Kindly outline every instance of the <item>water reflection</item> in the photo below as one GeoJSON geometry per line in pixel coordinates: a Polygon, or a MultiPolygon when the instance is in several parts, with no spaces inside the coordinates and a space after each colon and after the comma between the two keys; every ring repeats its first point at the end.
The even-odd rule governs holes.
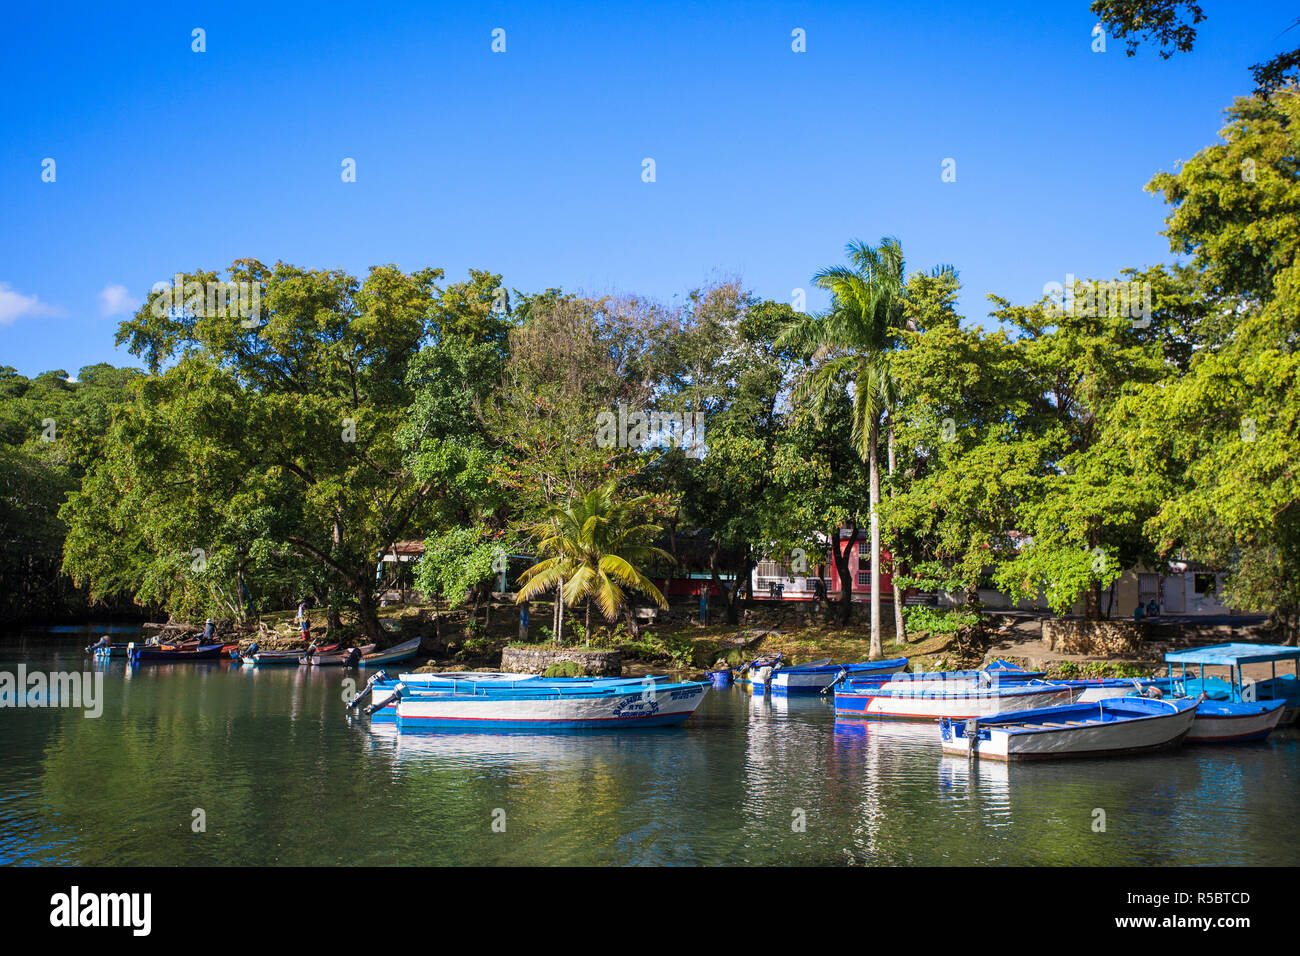
{"type": "MultiPolygon", "coordinates": [[[[1300,774],[1300,737],[1290,731],[1249,747],[1203,747],[1141,758],[1017,765],[942,756],[935,725],[835,719],[827,696],[754,697],[744,688],[713,690],[683,727],[590,733],[400,734],[394,724],[347,716],[342,704],[355,674],[332,668],[244,668],[223,663],[149,664],[134,669],[119,660],[95,667],[104,673],[104,715],[93,720],[69,709],[0,710],[0,862],[157,865],[378,864],[1035,864],[1040,865],[1230,863],[1294,865],[1300,857],[1294,785],[1300,774]],[[194,806],[206,809],[210,833],[199,842],[187,828],[194,806]],[[1098,808],[1107,814],[1104,833],[1092,827],[1098,808]],[[492,829],[497,810],[506,829],[492,829]]],[[[85,634],[56,639],[45,633],[0,643],[0,666],[85,668],[85,634]]]]}

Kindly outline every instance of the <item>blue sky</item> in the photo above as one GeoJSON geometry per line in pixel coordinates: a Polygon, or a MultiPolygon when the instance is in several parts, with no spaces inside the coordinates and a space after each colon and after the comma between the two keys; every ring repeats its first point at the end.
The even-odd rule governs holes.
{"type": "Polygon", "coordinates": [[[1161,235],[1164,203],[1142,190],[1152,175],[1216,141],[1224,107],[1251,88],[1248,66],[1286,48],[1294,4],[1207,1],[1196,50],[1165,61],[1149,45],[1129,59],[1117,39],[1094,54],[1088,0],[1036,3],[800,3],[403,5],[399,4],[174,4],[151,11],[132,7],[9,5],[0,27],[0,362],[28,375],[103,361],[138,364],[112,341],[124,311],[179,269],[222,269],[242,256],[363,273],[372,264],[442,267],[454,281],[471,267],[500,272],[512,288],[638,293],[668,300],[715,278],[737,277],[760,295],[786,301],[802,286],[811,309],[825,306],[809,279],[819,267],[841,261],[846,240],[899,236],[912,269],[950,263],[962,273],[964,314],[985,321],[988,291],[1027,302],[1067,274],[1100,278],[1172,258],[1161,235]],[[341,182],[342,159],[356,159],[357,182],[341,182]],[[193,28],[206,30],[206,53],[191,52],[193,28]],[[492,53],[492,29],[505,29],[506,53],[492,53]],[[806,30],[806,53],[791,51],[794,28],[806,30]],[[55,159],[55,183],[41,182],[45,158],[55,159]],[[946,158],[956,160],[956,182],[940,179],[946,158]],[[655,160],[656,182],[641,181],[646,157],[655,160]]]}

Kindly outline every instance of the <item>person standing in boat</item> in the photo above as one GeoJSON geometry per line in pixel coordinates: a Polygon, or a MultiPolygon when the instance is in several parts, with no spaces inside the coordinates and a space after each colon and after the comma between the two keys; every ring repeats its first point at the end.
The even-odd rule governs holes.
{"type": "Polygon", "coordinates": [[[214,624],[212,619],[208,618],[206,621],[203,632],[203,643],[208,644],[212,643],[214,635],[214,624]]]}

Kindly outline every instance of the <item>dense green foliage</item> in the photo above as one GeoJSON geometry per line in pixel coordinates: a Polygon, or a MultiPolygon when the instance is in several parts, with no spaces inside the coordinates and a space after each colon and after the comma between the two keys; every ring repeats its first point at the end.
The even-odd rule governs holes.
{"type": "MultiPolygon", "coordinates": [[[[509,586],[550,601],[564,579],[566,603],[636,630],[629,605],[662,600],[656,583],[676,571],[701,573],[723,587],[726,619],[735,622],[756,562],[807,554],[810,572],[855,577],[841,531],[878,527],[874,552],[891,551],[896,584],[957,594],[960,612],[909,611],[911,626],[932,630],[971,623],[982,587],[1044,602],[1057,611],[1104,615],[1121,572],[1194,557],[1228,574],[1224,600],[1244,610],[1277,610],[1293,628],[1300,617],[1300,358],[1300,159],[1300,97],[1283,89],[1234,104],[1222,140],[1149,184],[1170,206],[1166,232],[1178,261],[1019,305],[991,296],[995,329],[982,328],[956,313],[959,279],[952,269],[907,273],[898,241],[849,245],[849,262],[813,277],[833,295],[827,312],[809,316],[723,281],[671,306],[639,298],[509,291],[488,271],[448,284],[439,270],[377,266],[364,277],[240,259],[226,277],[261,289],[257,317],[203,301],[150,300],[117,334],[149,372],[98,367],[25,379],[7,368],[0,383],[0,570],[7,616],[34,616],[90,601],[127,601],[176,614],[241,618],[308,599],[377,633],[378,557],[400,540],[426,542],[415,586],[475,612],[499,580],[505,554],[537,554],[544,562],[509,586]]],[[[855,609],[826,595],[824,608],[846,622],[855,609]]],[[[573,632],[598,640],[588,613],[573,632]]],[[[185,281],[216,282],[218,273],[193,273],[185,281]]]]}

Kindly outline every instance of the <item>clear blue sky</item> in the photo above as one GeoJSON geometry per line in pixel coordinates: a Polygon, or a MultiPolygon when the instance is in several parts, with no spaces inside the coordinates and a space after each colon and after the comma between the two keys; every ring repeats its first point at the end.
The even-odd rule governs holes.
{"type": "Polygon", "coordinates": [[[1067,273],[1098,278],[1172,258],[1160,230],[1166,207],[1142,186],[1216,139],[1224,106],[1251,89],[1248,66],[1286,47],[1295,4],[1207,1],[1196,52],[1164,61],[1150,45],[1130,59],[1117,39],[1094,54],[1088,0],[992,4],[931,3],[467,4],[453,7],[327,2],[304,4],[168,4],[150,12],[130,5],[7,5],[0,27],[0,361],[26,374],[105,361],[136,364],[112,343],[121,312],[178,269],[222,269],[241,256],[363,273],[370,264],[441,267],[455,280],[472,267],[500,272],[512,288],[634,292],[669,299],[716,277],[736,276],[759,294],[788,302],[794,287],[808,288],[810,309],[825,305],[808,281],[816,268],[842,260],[845,241],[898,235],[913,269],[951,263],[962,273],[964,314],[984,321],[987,291],[1028,302],[1067,273]],[[344,157],[357,160],[357,183],[340,181],[344,157]],[[491,31],[506,29],[506,53],[491,52],[491,31]],[[790,50],[795,27],[806,30],[807,53],[790,50]],[[941,182],[943,159],[956,160],[957,182],[941,182]],[[206,53],[190,51],[195,27],[206,30],[206,53]],[[645,157],[656,161],[657,182],[641,181],[645,157]],[[40,179],[47,156],[57,162],[55,183],[40,179]]]}

